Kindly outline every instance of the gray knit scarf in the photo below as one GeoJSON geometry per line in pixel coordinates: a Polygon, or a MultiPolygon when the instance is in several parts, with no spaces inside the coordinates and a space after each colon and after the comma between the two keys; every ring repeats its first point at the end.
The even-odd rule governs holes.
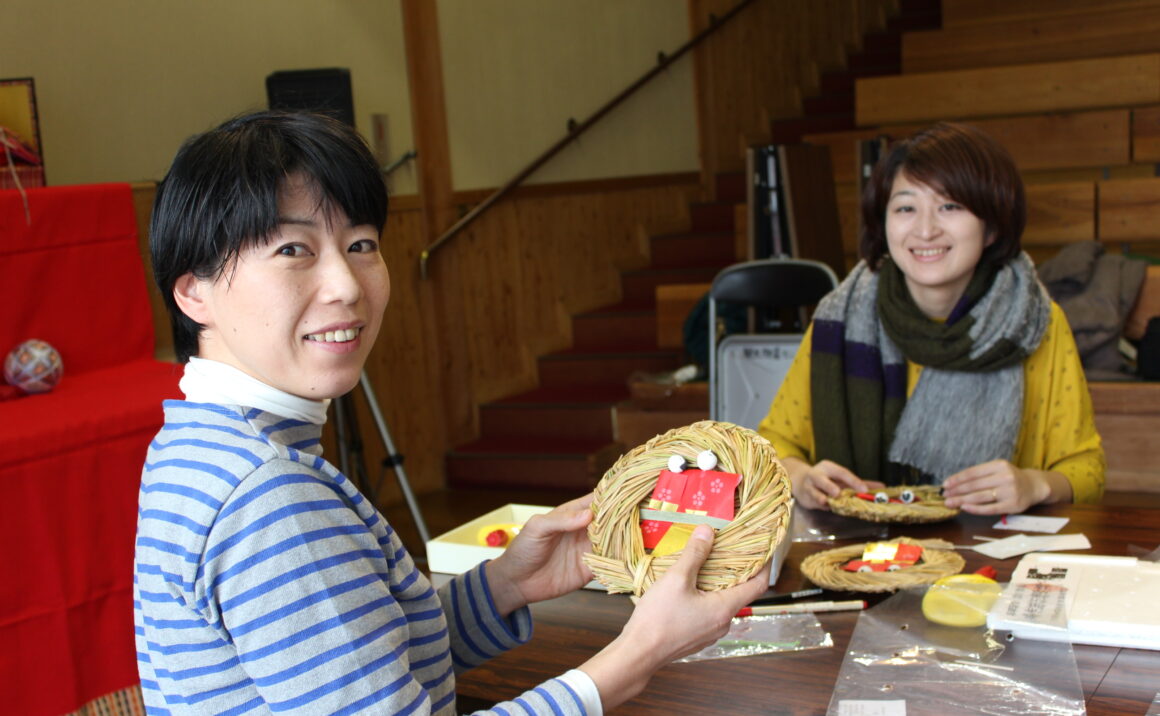
{"type": "Polygon", "coordinates": [[[964,295],[945,323],[930,320],[918,309],[905,286],[904,277],[887,256],[877,273],[861,261],[839,287],[821,302],[815,314],[811,359],[811,391],[817,460],[830,459],[848,467],[864,479],[881,479],[889,484],[942,481],[962,469],[992,459],[1011,459],[1021,423],[1023,400],[1023,360],[1037,348],[1046,330],[1050,315],[1050,300],[1025,252],[998,269],[978,268],[964,295]],[[913,394],[906,399],[906,360],[925,366],[913,394]]]}

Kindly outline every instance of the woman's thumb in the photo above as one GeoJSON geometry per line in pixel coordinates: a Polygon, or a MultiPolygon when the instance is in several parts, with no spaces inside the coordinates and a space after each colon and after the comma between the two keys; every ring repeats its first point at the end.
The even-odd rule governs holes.
{"type": "Polygon", "coordinates": [[[714,532],[712,528],[704,524],[696,526],[677,561],[672,568],[685,575],[689,581],[694,582],[697,574],[711,552],[714,536],[714,532]]]}

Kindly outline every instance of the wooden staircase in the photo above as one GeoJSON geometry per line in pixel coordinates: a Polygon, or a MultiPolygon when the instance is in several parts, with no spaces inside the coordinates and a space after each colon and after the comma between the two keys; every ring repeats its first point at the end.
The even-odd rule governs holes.
{"type": "Polygon", "coordinates": [[[861,51],[849,55],[844,69],[825,72],[820,78],[819,95],[803,98],[803,113],[801,117],[776,120],[771,123],[771,144],[799,143],[804,135],[855,129],[855,79],[899,74],[902,64],[902,32],[935,29],[941,27],[941,3],[937,0],[900,0],[898,14],[888,20],[885,30],[865,35],[861,51]]]}
{"type": "Polygon", "coordinates": [[[734,206],[745,201],[744,179],[740,173],[719,176],[715,201],[690,206],[690,231],[650,238],[650,266],[621,274],[622,298],[620,303],[573,317],[573,347],[539,358],[539,388],[489,403],[480,407],[480,438],[449,453],[447,460],[448,483],[453,488],[484,487],[588,491],[628,446],[619,443],[615,421],[616,406],[629,398],[628,378],[635,372],[653,373],[674,370],[682,364],[681,351],[657,347],[655,289],[663,284],[709,282],[721,268],[735,262],[734,206]]]}
{"type": "MultiPolygon", "coordinates": [[[[655,290],[659,285],[709,283],[719,270],[737,261],[734,220],[736,205],[747,200],[744,173],[728,173],[716,177],[715,200],[690,206],[690,231],[650,238],[650,266],[621,275],[622,299],[618,304],[573,317],[573,347],[538,358],[539,388],[480,406],[480,438],[457,448],[447,455],[447,479],[450,488],[558,489],[575,493],[590,490],[608,467],[629,447],[619,442],[615,407],[630,398],[628,379],[635,372],[653,373],[674,370],[682,365],[681,351],[657,347],[655,290]]],[[[900,38],[903,31],[940,26],[939,0],[900,0],[900,14],[890,21],[885,31],[867,36],[863,50],[850,56],[848,69],[823,75],[820,95],[804,100],[805,116],[772,123],[772,143],[798,142],[804,134],[854,128],[854,79],[900,72],[900,38]]]]}

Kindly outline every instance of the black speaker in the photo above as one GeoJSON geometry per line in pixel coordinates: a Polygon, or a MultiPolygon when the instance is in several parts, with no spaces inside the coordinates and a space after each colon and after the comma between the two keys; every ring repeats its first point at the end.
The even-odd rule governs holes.
{"type": "Polygon", "coordinates": [[[276,110],[298,110],[322,113],[351,125],[355,125],[350,75],[350,70],[343,68],[277,71],[267,76],[266,81],[269,108],[276,110]]]}

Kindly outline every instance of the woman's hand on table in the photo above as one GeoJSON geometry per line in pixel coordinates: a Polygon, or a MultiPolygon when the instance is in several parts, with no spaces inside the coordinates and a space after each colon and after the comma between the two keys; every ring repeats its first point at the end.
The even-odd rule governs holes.
{"type": "Polygon", "coordinates": [[[487,563],[485,567],[488,582],[497,611],[504,616],[527,604],[554,598],[578,589],[592,579],[592,574],[580,557],[584,553],[592,550],[586,529],[593,516],[590,506],[593,498],[592,493],[563,504],[546,514],[534,516],[527,522],[501,556],[487,563]]]}
{"type": "Polygon", "coordinates": [[[881,489],[885,484],[875,481],[864,481],[847,468],[829,460],[824,460],[813,465],[795,457],[786,457],[782,461],[790,477],[793,494],[798,504],[808,509],[829,510],[828,499],[839,495],[843,489],[850,488],[858,492],[865,492],[881,489]]]}
{"type": "Polygon", "coordinates": [[[1059,473],[1018,467],[1006,460],[993,460],[963,470],[947,478],[943,485],[943,493],[946,505],[970,513],[983,515],[1020,513],[1037,504],[1070,500],[1072,494],[1070,484],[1065,476],[1059,473]]]}
{"type": "Polygon", "coordinates": [[[712,549],[713,530],[705,525],[698,525],[675,564],[641,597],[620,635],[604,649],[581,667],[597,684],[605,710],[611,709],[638,694],[655,671],[673,660],[698,651],[714,643],[727,634],[732,619],[739,610],[767,590],[771,566],[769,562],[748,581],[727,589],[707,592],[696,587],[697,574],[712,549]]]}

